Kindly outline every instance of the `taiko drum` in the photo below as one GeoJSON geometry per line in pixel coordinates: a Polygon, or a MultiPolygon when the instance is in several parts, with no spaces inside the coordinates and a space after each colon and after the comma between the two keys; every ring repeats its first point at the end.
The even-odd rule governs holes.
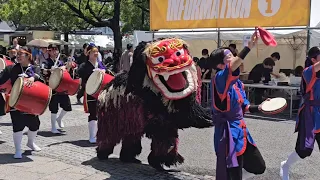
{"type": "Polygon", "coordinates": [[[69,95],[73,95],[77,93],[80,88],[81,84],[81,79],[73,79],[67,71],[59,68],[55,68],[57,69],[52,70],[49,80],[49,87],[51,87],[54,91],[59,92],[63,92],[69,95]]]}
{"type": "Polygon", "coordinates": [[[10,95],[9,102],[9,106],[14,108],[22,112],[23,112],[36,115],[40,115],[44,113],[51,99],[52,93],[52,91],[50,87],[40,82],[34,82],[32,86],[30,87],[26,87],[27,79],[23,78],[24,77],[19,77],[15,82],[12,88],[10,95]]]}
{"type": "Polygon", "coordinates": [[[95,98],[98,99],[98,97],[100,93],[107,84],[114,79],[114,77],[108,74],[97,70],[98,71],[94,71],[90,76],[86,84],[86,88],[85,89],[87,94],[90,95],[95,98]]]}
{"type": "MultiPolygon", "coordinates": [[[[8,94],[11,90],[12,86],[11,84],[11,80],[9,80],[11,79],[7,80],[4,84],[0,85],[0,91],[1,89],[4,93],[8,94]]],[[[15,64],[9,60],[4,56],[2,57],[4,58],[0,58],[0,71],[2,71],[5,67],[15,64]]]]}

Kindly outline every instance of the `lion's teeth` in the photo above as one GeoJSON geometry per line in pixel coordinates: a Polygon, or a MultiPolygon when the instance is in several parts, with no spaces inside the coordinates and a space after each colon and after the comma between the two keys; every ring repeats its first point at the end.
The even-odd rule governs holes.
{"type": "Polygon", "coordinates": [[[155,78],[157,74],[155,74],[157,73],[151,70],[152,78],[155,78]]]}
{"type": "Polygon", "coordinates": [[[166,82],[168,80],[170,75],[167,74],[163,75],[163,76],[166,82]]]}

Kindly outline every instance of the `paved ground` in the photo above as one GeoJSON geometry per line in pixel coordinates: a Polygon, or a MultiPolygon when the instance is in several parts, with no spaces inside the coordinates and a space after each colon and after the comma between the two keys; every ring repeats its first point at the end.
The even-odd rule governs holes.
{"type": "MultiPolygon", "coordinates": [[[[41,128],[37,140],[37,144],[42,148],[42,152],[37,153],[26,151],[26,157],[21,161],[11,159],[13,151],[12,135],[9,116],[6,116],[0,123],[0,129],[4,132],[0,137],[0,179],[13,179],[17,178],[21,179],[22,175],[28,179],[98,179],[166,179],[214,179],[215,171],[215,156],[213,152],[213,129],[206,129],[202,130],[194,129],[188,129],[180,132],[180,141],[179,152],[184,156],[186,160],[184,164],[177,167],[180,172],[164,173],[160,173],[155,171],[146,164],[138,165],[124,164],[118,161],[117,157],[120,151],[120,146],[116,147],[113,158],[106,162],[101,162],[96,159],[94,147],[87,142],[88,135],[87,124],[87,118],[82,110],[82,106],[74,105],[74,111],[66,115],[65,120],[66,127],[63,135],[55,136],[48,132],[50,127],[50,115],[48,112],[41,116],[41,128]],[[22,172],[26,172],[25,176],[22,172]]],[[[279,165],[294,148],[294,142],[297,134],[293,134],[294,122],[291,120],[280,120],[265,118],[255,118],[246,118],[248,126],[267,164],[267,169],[266,174],[250,178],[254,180],[271,180],[280,179],[278,175],[279,165]]],[[[292,168],[292,179],[315,180],[320,176],[319,166],[320,162],[320,154],[317,148],[310,159],[300,162],[292,168]]],[[[147,139],[143,139],[143,151],[139,158],[144,162],[147,162],[147,156],[150,151],[150,141],[147,139]]],[[[26,143],[26,137],[24,137],[23,145],[26,143]]],[[[71,101],[75,102],[74,97],[71,101]]],[[[23,149],[27,149],[24,145],[23,149]]]]}

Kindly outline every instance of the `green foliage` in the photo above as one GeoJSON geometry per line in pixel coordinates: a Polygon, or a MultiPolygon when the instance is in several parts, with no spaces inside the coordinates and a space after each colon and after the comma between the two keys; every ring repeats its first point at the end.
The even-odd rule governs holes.
{"type": "Polygon", "coordinates": [[[123,22],[122,31],[123,33],[132,32],[135,30],[149,30],[150,23],[149,18],[149,14],[150,13],[145,10],[148,9],[149,5],[148,0],[139,0],[138,2],[134,0],[127,0],[121,2],[121,21],[123,22]]]}
{"type": "MultiPolygon", "coordinates": [[[[20,25],[36,26],[47,25],[58,31],[67,32],[77,29],[85,29],[93,25],[94,23],[88,23],[85,19],[95,22],[100,22],[113,17],[113,2],[100,2],[96,0],[68,0],[68,3],[81,12],[84,16],[82,17],[61,0],[7,0],[0,4],[0,19],[6,21],[10,21],[14,23],[17,28],[20,25]]],[[[121,12],[120,19],[123,24],[122,29],[122,33],[132,32],[135,30],[149,30],[149,13],[145,10],[149,8],[149,0],[121,0],[121,12]]]]}
{"type": "MultiPolygon", "coordinates": [[[[89,25],[83,19],[76,16],[74,12],[65,4],[58,0],[8,0],[0,5],[0,19],[6,21],[12,21],[16,26],[23,25],[36,26],[47,25],[58,31],[66,32],[77,29],[86,29],[89,25]]],[[[86,9],[87,1],[70,0],[69,2],[75,4],[75,7],[79,7],[79,2],[81,2],[80,6],[80,10],[88,17],[92,17],[88,9],[86,9]]],[[[90,1],[89,3],[94,12],[98,12],[102,5],[95,1],[90,1]]],[[[110,7],[104,9],[110,10],[110,7]]]]}

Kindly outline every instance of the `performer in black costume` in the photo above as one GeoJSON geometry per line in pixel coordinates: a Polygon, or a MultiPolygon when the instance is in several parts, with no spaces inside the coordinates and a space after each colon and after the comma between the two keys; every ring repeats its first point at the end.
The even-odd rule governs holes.
{"type": "MultiPolygon", "coordinates": [[[[21,143],[23,134],[23,130],[25,127],[29,127],[28,136],[28,141],[27,146],[31,149],[35,151],[41,151],[41,149],[34,143],[37,133],[39,129],[40,123],[39,116],[22,112],[11,107],[10,111],[10,115],[12,120],[13,130],[13,137],[15,148],[15,153],[14,158],[18,159],[22,159],[21,143]]],[[[36,67],[37,66],[32,65],[32,58],[31,51],[26,47],[20,47],[17,58],[17,64],[11,66],[7,66],[0,74],[0,85],[5,83],[6,81],[10,79],[12,84],[13,85],[18,77],[24,77],[28,78],[27,86],[32,86],[34,81],[40,81],[44,82],[41,76],[40,68],[36,67]]]]}
{"type": "MultiPolygon", "coordinates": [[[[87,48],[87,50],[88,60],[80,65],[78,69],[78,74],[79,76],[82,80],[82,87],[85,87],[88,79],[93,72],[95,70],[99,70],[105,73],[106,69],[106,68],[102,63],[102,62],[98,60],[98,53],[99,53],[98,49],[94,44],[90,44],[87,48]]],[[[84,96],[84,106],[88,108],[85,111],[89,112],[88,120],[89,124],[88,123],[89,129],[89,136],[90,134],[89,141],[91,143],[96,143],[97,123],[97,100],[93,97],[85,93],[84,96]]]]}
{"type": "MultiPolygon", "coordinates": [[[[61,129],[65,126],[64,125],[62,121],[63,117],[68,113],[66,112],[72,111],[70,99],[68,95],[64,93],[60,93],[53,91],[53,94],[49,105],[49,109],[51,113],[51,132],[55,134],[59,134],[61,133],[56,127],[56,121],[61,129]],[[57,114],[59,110],[59,105],[62,109],[58,117],[57,118],[57,114]]],[[[63,61],[59,60],[58,61],[60,62],[56,62],[56,59],[59,53],[57,46],[53,45],[49,45],[48,50],[49,54],[49,58],[45,60],[47,61],[42,65],[43,69],[43,73],[46,80],[47,84],[51,74],[51,69],[55,67],[55,65],[60,68],[64,69],[66,68],[64,65],[63,61]]]]}
{"type": "MultiPolygon", "coordinates": [[[[0,121],[5,114],[6,116],[6,114],[8,107],[6,106],[8,106],[6,102],[6,97],[9,97],[6,94],[2,93],[0,93],[0,121]]],[[[4,57],[2,58],[7,58],[9,60],[14,63],[16,63],[16,60],[17,50],[12,47],[9,47],[8,49],[8,53],[9,57],[4,57]]],[[[5,90],[1,89],[0,90],[2,92],[5,90]]],[[[0,133],[1,134],[2,134],[1,130],[0,133]]]]}

